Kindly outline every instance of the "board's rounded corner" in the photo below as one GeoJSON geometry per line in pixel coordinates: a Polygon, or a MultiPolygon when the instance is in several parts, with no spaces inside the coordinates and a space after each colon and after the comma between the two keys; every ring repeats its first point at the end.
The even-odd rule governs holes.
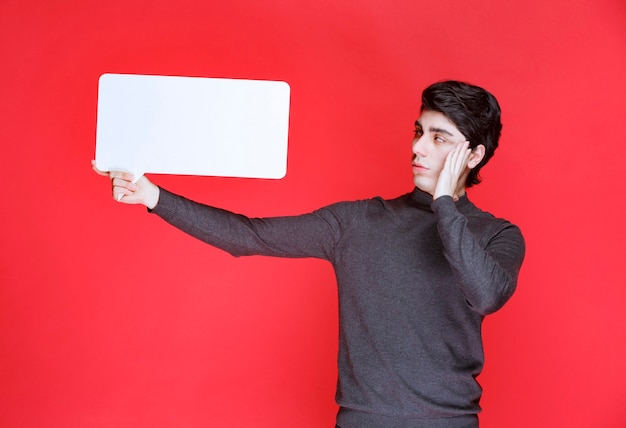
{"type": "Polygon", "coordinates": [[[288,82],[283,80],[278,80],[280,81],[276,81],[276,83],[283,87],[287,92],[291,92],[291,86],[288,82]]]}
{"type": "Polygon", "coordinates": [[[104,72],[100,74],[98,78],[98,83],[101,84],[109,78],[112,74],[108,72],[104,72]]]}
{"type": "Polygon", "coordinates": [[[279,174],[274,177],[277,180],[281,180],[285,178],[287,174],[287,168],[286,168],[279,173],[279,174]]]}

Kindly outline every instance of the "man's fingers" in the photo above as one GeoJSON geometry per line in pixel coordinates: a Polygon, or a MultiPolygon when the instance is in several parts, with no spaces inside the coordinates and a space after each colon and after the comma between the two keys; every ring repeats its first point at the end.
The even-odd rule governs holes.
{"type": "Polygon", "coordinates": [[[459,142],[455,148],[451,151],[449,156],[450,166],[455,173],[461,173],[467,165],[469,158],[471,154],[471,150],[469,147],[469,141],[465,141],[463,142],[459,142]]]}
{"type": "Polygon", "coordinates": [[[91,163],[92,169],[98,174],[102,176],[109,176],[109,172],[105,171],[102,171],[97,168],[95,160],[92,160],[91,163]]]}
{"type": "Polygon", "coordinates": [[[131,173],[120,171],[112,171],[108,174],[112,180],[117,179],[126,180],[124,181],[132,182],[134,179],[134,175],[131,173]]]}
{"type": "Polygon", "coordinates": [[[114,199],[119,203],[125,196],[132,196],[137,189],[137,185],[131,181],[133,177],[132,174],[120,172],[111,172],[111,176],[112,194],[114,199]]]}
{"type": "Polygon", "coordinates": [[[135,189],[130,189],[126,186],[113,186],[112,189],[112,195],[114,199],[118,202],[120,202],[123,198],[128,197],[132,197],[134,194],[135,189]]]}
{"type": "Polygon", "coordinates": [[[112,180],[116,178],[119,178],[130,182],[134,181],[134,176],[132,173],[121,171],[103,171],[97,168],[95,160],[92,160],[91,163],[92,169],[98,174],[102,176],[108,176],[112,180]]]}
{"type": "Polygon", "coordinates": [[[132,182],[132,176],[130,177],[124,176],[120,176],[118,177],[112,177],[111,179],[111,183],[113,187],[122,187],[132,191],[134,191],[138,188],[136,184],[132,182]]]}

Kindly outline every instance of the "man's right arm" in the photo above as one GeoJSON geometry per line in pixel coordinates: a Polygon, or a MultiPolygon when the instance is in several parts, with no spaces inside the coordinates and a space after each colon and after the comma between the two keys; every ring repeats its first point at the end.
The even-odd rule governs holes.
{"type": "Polygon", "coordinates": [[[252,255],[264,255],[280,257],[313,257],[332,260],[334,250],[348,224],[357,211],[356,205],[349,203],[336,204],[305,215],[265,218],[251,218],[225,210],[196,202],[169,192],[159,187],[143,176],[134,183],[132,174],[117,171],[113,172],[105,172],[98,170],[92,161],[94,171],[111,179],[112,193],[114,199],[126,204],[143,204],[152,212],[179,229],[209,244],[224,250],[235,256],[252,255]]]}
{"type": "Polygon", "coordinates": [[[234,256],[261,255],[280,257],[298,258],[311,257],[332,260],[336,248],[349,222],[348,218],[355,212],[355,206],[348,203],[337,204],[306,214],[292,216],[253,218],[190,200],[161,188],[159,202],[151,212],[159,216],[167,222],[188,234],[206,243],[226,251],[234,256]]]}

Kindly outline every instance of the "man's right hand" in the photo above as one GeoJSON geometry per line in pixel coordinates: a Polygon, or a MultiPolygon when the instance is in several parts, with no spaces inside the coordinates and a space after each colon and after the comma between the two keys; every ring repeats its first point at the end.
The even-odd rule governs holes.
{"type": "Polygon", "coordinates": [[[95,161],[91,161],[92,168],[97,174],[108,177],[111,181],[112,195],[116,201],[127,204],[143,204],[151,210],[158,204],[160,189],[143,175],[134,183],[135,178],[132,174],[119,171],[114,171],[108,172],[99,170],[96,166],[95,161]]]}

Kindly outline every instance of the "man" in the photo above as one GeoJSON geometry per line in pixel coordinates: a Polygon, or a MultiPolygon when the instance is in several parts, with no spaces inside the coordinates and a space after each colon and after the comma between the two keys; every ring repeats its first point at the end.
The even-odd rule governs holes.
{"type": "Polygon", "coordinates": [[[338,203],[301,216],[254,219],[190,201],[158,187],[142,176],[134,185],[129,174],[118,172],[100,173],[111,177],[114,197],[125,203],[146,205],[150,211],[182,230],[236,256],[258,254],[282,257],[318,257],[332,262],[337,278],[340,320],[337,401],[340,407],[336,425],[342,428],[389,427],[408,428],[477,427],[481,389],[476,380],[483,366],[481,324],[484,316],[501,308],[514,292],[525,249],[521,231],[512,224],[480,210],[469,201],[465,189],[480,182],[478,172],[491,157],[497,147],[501,129],[499,105],[494,97],[482,88],[456,81],[434,83],[423,91],[421,113],[415,124],[412,165],[415,188],[412,192],[391,200],[374,199],[338,203]]]}

